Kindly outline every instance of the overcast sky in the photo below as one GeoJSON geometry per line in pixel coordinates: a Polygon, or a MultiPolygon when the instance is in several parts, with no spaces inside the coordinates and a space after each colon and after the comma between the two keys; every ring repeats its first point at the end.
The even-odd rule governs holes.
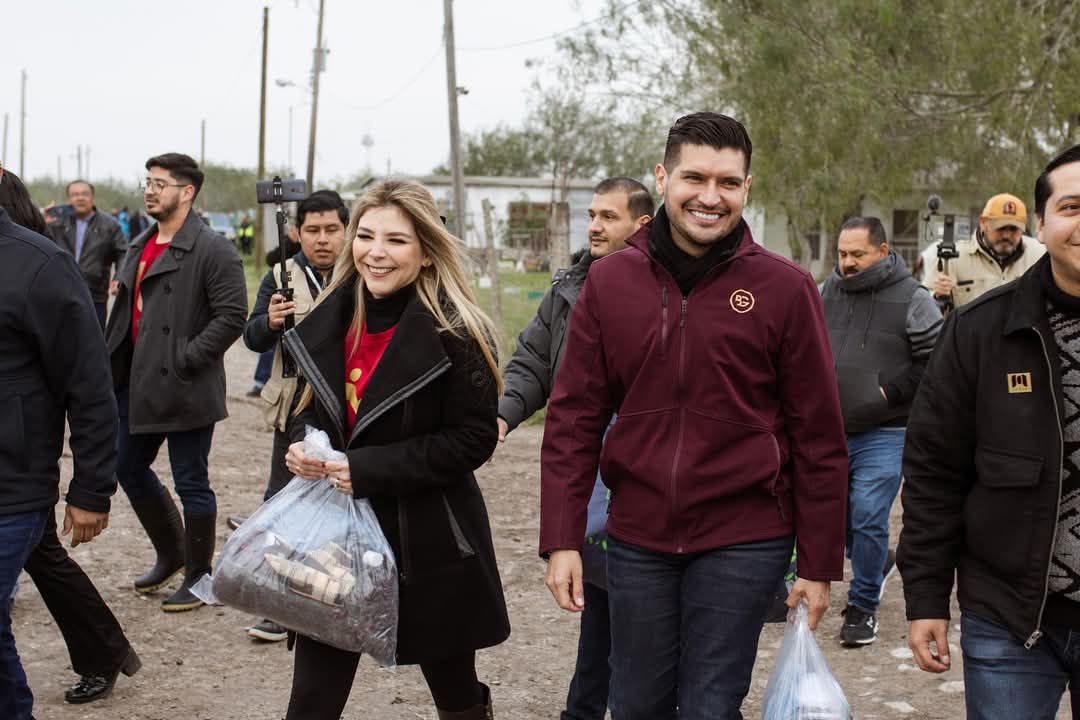
{"type": "MultiPolygon", "coordinates": [[[[0,66],[0,113],[10,117],[4,165],[18,172],[20,69],[28,72],[25,177],[56,176],[58,155],[66,181],[77,175],[76,146],[88,146],[90,179],[112,176],[129,182],[142,176],[146,157],[174,150],[200,157],[200,122],[206,119],[206,161],[255,168],[257,160],[262,7],[270,7],[267,165],[286,165],[289,154],[289,108],[293,108],[292,161],[298,175],[304,176],[310,111],[310,70],[316,31],[318,0],[189,0],[167,3],[136,0],[5,2],[3,56],[0,66]],[[297,87],[278,87],[276,79],[294,82],[297,87]]],[[[326,0],[324,44],[330,51],[320,87],[316,181],[348,176],[369,165],[377,171],[422,174],[446,160],[449,148],[442,0],[326,0]],[[374,143],[368,150],[362,142],[366,134],[374,143]]],[[[459,103],[462,129],[467,132],[522,120],[526,111],[528,87],[537,70],[526,67],[526,60],[549,57],[556,47],[552,36],[594,19],[602,8],[601,0],[456,0],[454,7],[458,82],[470,91],[459,103]]]]}

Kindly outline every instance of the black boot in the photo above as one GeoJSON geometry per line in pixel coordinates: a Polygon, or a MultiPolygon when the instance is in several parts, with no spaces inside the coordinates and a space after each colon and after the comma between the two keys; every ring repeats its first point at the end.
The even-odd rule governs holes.
{"type": "Polygon", "coordinates": [[[170,494],[167,492],[160,496],[132,502],[132,508],[150,539],[156,552],[156,560],[152,569],[134,580],[135,590],[140,593],[149,593],[165,586],[176,573],[184,567],[183,545],[184,541],[183,528],[178,511],[170,494]]]}
{"type": "Polygon", "coordinates": [[[105,698],[111,693],[118,677],[121,673],[129,677],[135,674],[142,666],[141,660],[131,647],[119,668],[110,673],[97,675],[87,675],[81,676],[78,682],[65,692],[65,702],[72,704],[82,704],[105,698]]]}
{"type": "Polygon", "coordinates": [[[211,572],[216,536],[216,513],[205,515],[193,515],[185,513],[185,576],[181,587],[171,596],[163,601],[161,607],[165,612],[178,612],[196,609],[205,603],[190,592],[190,586],[211,572]]]}
{"type": "Polygon", "coordinates": [[[481,683],[480,685],[483,699],[482,703],[464,711],[456,712],[447,711],[436,708],[437,712],[437,716],[439,720],[494,720],[489,687],[481,683]]]}

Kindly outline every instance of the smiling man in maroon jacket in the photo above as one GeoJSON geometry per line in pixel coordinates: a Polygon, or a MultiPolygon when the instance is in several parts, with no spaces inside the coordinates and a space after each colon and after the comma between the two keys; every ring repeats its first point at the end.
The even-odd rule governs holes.
{"type": "Polygon", "coordinates": [[[800,573],[787,602],[808,601],[812,628],[829,606],[829,581],[842,579],[847,487],[846,445],[821,301],[812,277],[799,266],[756,245],[741,214],[750,188],[751,140],[739,121],[713,112],[681,117],[670,130],[663,164],[656,166],[657,191],[665,201],[653,220],[629,239],[627,249],[595,262],[573,313],[565,356],[549,405],[543,446],[540,553],[550,559],[546,581],[560,608],[582,610],[581,551],[588,502],[598,465],[611,490],[608,561],[612,644],[611,709],[619,720],[657,720],[737,717],[748,688],[759,635],[774,590],[786,570],[797,535],[800,573]],[[614,412],[620,417],[602,445],[603,430],[614,412]]]}

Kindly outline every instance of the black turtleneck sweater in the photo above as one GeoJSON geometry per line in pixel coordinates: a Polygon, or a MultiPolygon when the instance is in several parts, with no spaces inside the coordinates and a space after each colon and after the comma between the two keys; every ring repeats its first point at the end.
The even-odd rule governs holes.
{"type": "Polygon", "coordinates": [[[364,291],[364,306],[366,331],[370,333],[377,333],[382,332],[397,324],[406,307],[415,294],[415,283],[411,283],[388,296],[381,298],[375,298],[365,286],[364,291]]]}
{"type": "Polygon", "coordinates": [[[745,231],[745,221],[741,219],[732,231],[711,245],[707,252],[702,257],[695,257],[685,252],[676,245],[671,234],[670,223],[665,207],[661,206],[657,212],[650,227],[648,245],[650,253],[673,276],[683,296],[687,296],[698,282],[713,268],[731,258],[736,251],[745,231]]]}

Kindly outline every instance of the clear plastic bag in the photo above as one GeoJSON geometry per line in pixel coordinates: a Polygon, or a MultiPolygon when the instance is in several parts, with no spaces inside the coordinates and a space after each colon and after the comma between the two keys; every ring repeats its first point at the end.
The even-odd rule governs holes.
{"type": "MultiPolygon", "coordinates": [[[[206,601],[217,602],[274,621],[291,630],[341,649],[368,654],[383,666],[395,665],[398,613],[398,584],[395,558],[369,503],[341,492],[324,479],[314,481],[296,478],[255,512],[227,539],[211,578],[192,590],[206,601]]],[[[344,461],[345,455],[332,449],[326,433],[308,428],[304,449],[306,455],[326,461],[344,461]]]]}
{"type": "Polygon", "coordinates": [[[789,615],[780,651],[765,691],[762,720],[849,720],[853,717],[842,689],[830,670],[809,626],[807,604],[803,600],[789,615]]]}

